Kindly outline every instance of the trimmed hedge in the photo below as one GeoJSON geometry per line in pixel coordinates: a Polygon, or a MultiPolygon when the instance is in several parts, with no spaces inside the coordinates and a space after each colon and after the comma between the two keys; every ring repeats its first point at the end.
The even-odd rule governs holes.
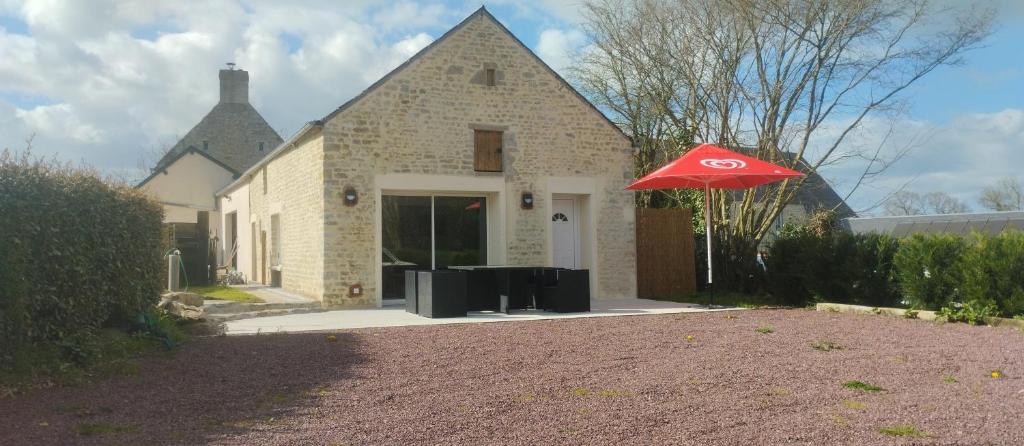
{"type": "Polygon", "coordinates": [[[994,306],[999,315],[1010,317],[1024,314],[1024,232],[1006,232],[997,237],[989,237],[975,236],[973,246],[965,255],[963,265],[963,296],[965,301],[994,306]]]}
{"type": "Polygon", "coordinates": [[[877,234],[857,235],[840,231],[824,232],[806,228],[788,228],[774,241],[769,250],[767,279],[769,291],[781,305],[803,306],[815,301],[824,301],[874,306],[899,306],[901,298],[893,276],[893,258],[898,248],[898,241],[891,237],[877,234]]]}
{"type": "Polygon", "coordinates": [[[975,234],[967,238],[944,234],[917,234],[901,239],[875,234],[821,231],[811,226],[785,228],[769,248],[767,283],[770,291],[780,304],[800,306],[819,301],[856,304],[879,307],[907,307],[937,311],[945,308],[947,312],[1011,317],[1024,314],[1024,235],[1020,232],[1006,232],[996,236],[975,234]]]}
{"type": "Polygon", "coordinates": [[[131,187],[104,182],[95,172],[71,168],[53,161],[35,159],[26,154],[19,157],[5,150],[0,156],[0,244],[0,346],[0,366],[10,361],[15,351],[28,345],[45,343],[60,346],[70,359],[86,359],[95,333],[102,327],[130,325],[140,312],[156,304],[161,290],[161,231],[162,209],[158,204],[131,187]]]}
{"type": "Polygon", "coordinates": [[[963,259],[968,250],[968,242],[961,237],[944,234],[915,234],[902,240],[900,249],[895,259],[899,283],[908,304],[913,308],[935,310],[948,306],[961,300],[960,289],[963,284],[963,259]]]}

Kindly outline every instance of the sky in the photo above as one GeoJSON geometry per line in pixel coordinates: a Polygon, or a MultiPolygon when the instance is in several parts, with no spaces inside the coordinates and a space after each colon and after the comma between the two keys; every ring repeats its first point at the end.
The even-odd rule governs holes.
{"type": "MultiPolygon", "coordinates": [[[[480,1],[268,0],[207,0],[156,1],[0,0],[0,148],[22,149],[31,136],[34,154],[90,165],[121,178],[140,178],[159,150],[173,145],[218,102],[217,71],[229,61],[250,72],[250,102],[285,139],[307,122],[322,117],[424,47],[481,6],[480,1]]],[[[967,54],[960,66],[940,68],[900,97],[907,106],[901,116],[868,119],[850,142],[867,147],[884,142],[893,148],[912,146],[912,152],[875,181],[856,190],[848,201],[855,210],[864,210],[901,186],[916,192],[945,191],[976,209],[979,190],[1003,176],[1024,177],[1024,92],[1024,2],[1001,0],[994,4],[1001,8],[995,30],[984,46],[967,54]]],[[[502,0],[483,2],[491,12],[556,71],[564,72],[573,51],[587,45],[576,0],[502,0]]],[[[842,164],[821,171],[843,197],[850,191],[858,176],[854,165],[842,164]]]]}

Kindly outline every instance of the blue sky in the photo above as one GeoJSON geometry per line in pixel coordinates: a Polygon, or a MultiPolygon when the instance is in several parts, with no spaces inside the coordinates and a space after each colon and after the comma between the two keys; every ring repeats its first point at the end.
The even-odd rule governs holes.
{"type": "MultiPolygon", "coordinates": [[[[173,144],[216,103],[218,70],[229,60],[250,71],[252,102],[274,128],[286,138],[305,122],[325,115],[474,11],[481,3],[461,1],[432,2],[356,0],[301,0],[293,2],[266,0],[188,0],[169,2],[140,1],[0,0],[0,147],[20,148],[32,134],[35,153],[88,163],[116,175],[138,177],[156,152],[173,144]]],[[[974,206],[979,189],[1001,177],[1015,175],[1024,167],[1024,62],[1018,45],[1024,41],[1024,2],[1007,0],[994,3],[1002,8],[996,31],[983,47],[965,55],[963,66],[943,67],[906,92],[907,111],[901,116],[867,121],[850,144],[877,145],[885,128],[894,127],[891,146],[917,143],[911,155],[869,186],[860,188],[849,200],[855,209],[863,209],[899,186],[922,192],[943,190],[974,206]]],[[[506,0],[485,2],[490,11],[557,71],[569,64],[569,51],[587,44],[579,28],[580,12],[576,2],[553,0],[506,0]]],[[[856,165],[831,167],[823,173],[843,195],[856,180],[856,165]]]]}

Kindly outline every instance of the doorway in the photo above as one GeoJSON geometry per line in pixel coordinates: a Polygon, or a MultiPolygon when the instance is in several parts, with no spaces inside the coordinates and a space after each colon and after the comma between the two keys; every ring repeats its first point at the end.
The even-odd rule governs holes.
{"type": "Polygon", "coordinates": [[[382,298],[386,300],[404,299],[404,273],[409,270],[428,270],[443,269],[455,265],[478,265],[487,264],[487,214],[486,197],[478,196],[406,195],[383,195],[381,199],[382,287],[382,298]]]}
{"type": "Polygon", "coordinates": [[[577,200],[565,198],[552,199],[552,218],[553,266],[557,268],[578,269],[580,262],[579,212],[577,200]]]}

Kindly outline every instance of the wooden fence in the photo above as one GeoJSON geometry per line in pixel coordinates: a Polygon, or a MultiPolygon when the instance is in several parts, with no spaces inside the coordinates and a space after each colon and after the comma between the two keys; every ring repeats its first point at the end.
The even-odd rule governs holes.
{"type": "Polygon", "coordinates": [[[658,299],[691,295],[696,292],[696,279],[694,249],[695,242],[692,223],[692,209],[651,209],[637,208],[636,213],[637,284],[638,298],[658,299]]]}

